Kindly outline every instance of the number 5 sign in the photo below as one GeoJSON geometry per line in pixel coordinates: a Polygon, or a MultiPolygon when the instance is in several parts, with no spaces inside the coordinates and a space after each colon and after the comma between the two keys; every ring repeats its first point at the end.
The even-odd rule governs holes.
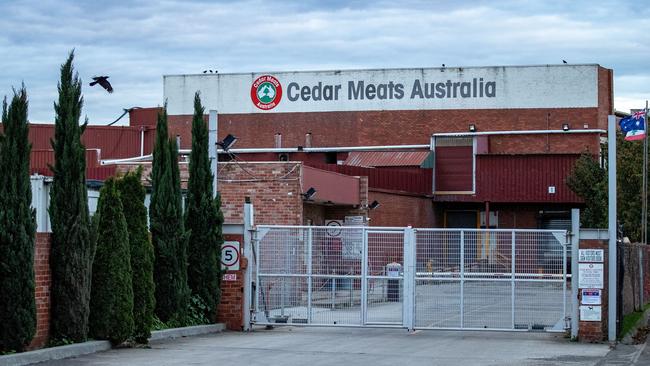
{"type": "Polygon", "coordinates": [[[225,241],[221,247],[221,268],[228,270],[239,270],[240,266],[240,243],[236,241],[225,241]]]}

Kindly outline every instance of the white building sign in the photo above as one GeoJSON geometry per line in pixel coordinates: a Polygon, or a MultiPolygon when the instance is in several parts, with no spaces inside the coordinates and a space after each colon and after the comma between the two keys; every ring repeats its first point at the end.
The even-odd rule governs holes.
{"type": "Polygon", "coordinates": [[[601,307],[601,306],[582,305],[584,306],[580,306],[580,320],[583,321],[601,321],[602,314],[601,307]]]}
{"type": "Polygon", "coordinates": [[[578,274],[578,284],[579,288],[591,288],[600,289],[604,288],[604,268],[603,264],[597,263],[579,263],[578,266],[579,273],[578,274]]]}
{"type": "Polygon", "coordinates": [[[586,108],[597,107],[598,89],[598,65],[546,65],[542,66],[418,68],[414,69],[351,70],[300,72],[275,72],[230,74],[170,75],[164,77],[164,99],[168,101],[168,111],[170,115],[193,114],[193,96],[197,90],[201,92],[202,102],[207,110],[214,109],[223,114],[392,110],[500,109],[523,108],[586,108]]]}
{"type": "Polygon", "coordinates": [[[604,263],[604,249],[579,249],[579,256],[578,261],[581,262],[604,263]]]}

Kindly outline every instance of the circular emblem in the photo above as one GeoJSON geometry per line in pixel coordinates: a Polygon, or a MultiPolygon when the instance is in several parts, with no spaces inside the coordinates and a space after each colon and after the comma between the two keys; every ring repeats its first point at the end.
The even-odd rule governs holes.
{"type": "Polygon", "coordinates": [[[222,248],[221,262],[224,266],[229,267],[235,265],[239,260],[239,255],[238,248],[232,245],[223,245],[222,248]]]}
{"type": "Polygon", "coordinates": [[[269,110],[275,108],[280,103],[282,95],[282,87],[279,81],[274,77],[270,75],[264,75],[257,78],[253,83],[251,89],[251,99],[256,107],[263,110],[269,110]]]}

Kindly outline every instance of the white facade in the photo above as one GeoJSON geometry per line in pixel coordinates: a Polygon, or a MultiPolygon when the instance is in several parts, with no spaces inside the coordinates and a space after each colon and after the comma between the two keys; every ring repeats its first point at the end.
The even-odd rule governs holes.
{"type": "Polygon", "coordinates": [[[164,97],[168,104],[168,113],[172,115],[192,115],[194,93],[199,90],[206,110],[215,109],[221,114],[351,111],[388,110],[501,109],[534,108],[592,108],[598,106],[598,64],[586,65],[564,65],[399,69],[296,72],[276,72],[229,74],[171,75],[164,77],[164,97]],[[256,106],[255,97],[260,78],[268,74],[276,86],[265,91],[269,97],[278,97],[264,108],[256,106]]]}

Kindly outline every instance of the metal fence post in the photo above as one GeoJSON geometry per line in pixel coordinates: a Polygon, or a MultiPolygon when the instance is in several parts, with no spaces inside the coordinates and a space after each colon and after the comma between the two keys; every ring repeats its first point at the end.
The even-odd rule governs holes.
{"type": "Polygon", "coordinates": [[[512,230],[511,235],[511,324],[513,331],[515,328],[515,280],[516,262],[515,257],[516,253],[515,249],[516,237],[516,232],[512,230]]]}
{"type": "MultiPolygon", "coordinates": [[[[245,270],[244,287],[244,330],[247,331],[251,329],[251,309],[253,292],[252,294],[252,281],[254,280],[252,277],[252,267],[255,257],[253,254],[252,228],[253,224],[253,204],[246,202],[244,205],[244,242],[243,244],[245,257],[249,260],[248,264],[245,270]]],[[[259,283],[255,280],[256,285],[259,283]]]]}
{"type": "Polygon", "coordinates": [[[464,232],[462,229],[460,232],[460,327],[464,329],[464,284],[465,280],[464,273],[465,266],[464,253],[465,248],[464,241],[464,232]]]}
{"type": "Polygon", "coordinates": [[[307,323],[310,324],[312,323],[312,263],[312,251],[313,235],[313,231],[311,227],[308,230],[307,253],[308,258],[307,259],[307,270],[308,278],[307,276],[308,284],[308,301],[307,308],[308,310],[307,323]]]}
{"type": "Polygon", "coordinates": [[[414,235],[415,230],[409,226],[404,229],[404,244],[403,261],[404,265],[403,270],[403,302],[402,306],[403,322],[403,326],[409,330],[414,330],[414,312],[415,304],[414,299],[415,277],[416,266],[415,253],[415,244],[414,235]]]}
{"type": "MultiPolygon", "coordinates": [[[[260,280],[260,264],[262,259],[261,250],[261,244],[256,235],[253,239],[254,251],[255,255],[256,275],[256,284],[255,307],[255,311],[257,315],[261,312],[260,303],[260,297],[263,296],[263,286],[260,280]]],[[[266,316],[266,305],[264,309],[264,313],[266,316]]],[[[262,301],[266,300],[265,296],[262,301]]],[[[256,321],[260,321],[257,318],[256,321]]],[[[265,321],[269,321],[266,318],[265,321]]]]}
{"type": "Polygon", "coordinates": [[[562,295],[563,301],[562,300],[563,311],[562,311],[565,324],[565,328],[567,323],[567,306],[566,302],[567,280],[566,276],[567,274],[567,250],[566,246],[567,244],[565,239],[565,243],[560,243],[563,253],[562,258],[562,295]]]}
{"type": "Polygon", "coordinates": [[[643,278],[644,275],[643,270],[643,249],[641,248],[637,248],[639,255],[639,305],[642,311],[645,305],[645,301],[643,298],[645,294],[643,292],[643,287],[644,283],[643,278]]]}
{"type": "Polygon", "coordinates": [[[368,232],[366,228],[362,228],[362,244],[361,283],[361,287],[360,306],[361,312],[360,317],[362,326],[366,324],[367,320],[367,306],[368,266],[368,232]]]}
{"type": "Polygon", "coordinates": [[[577,340],[579,328],[579,314],[578,291],[579,293],[578,284],[578,263],[580,234],[580,209],[572,209],[571,212],[571,277],[571,338],[577,340]]]}

